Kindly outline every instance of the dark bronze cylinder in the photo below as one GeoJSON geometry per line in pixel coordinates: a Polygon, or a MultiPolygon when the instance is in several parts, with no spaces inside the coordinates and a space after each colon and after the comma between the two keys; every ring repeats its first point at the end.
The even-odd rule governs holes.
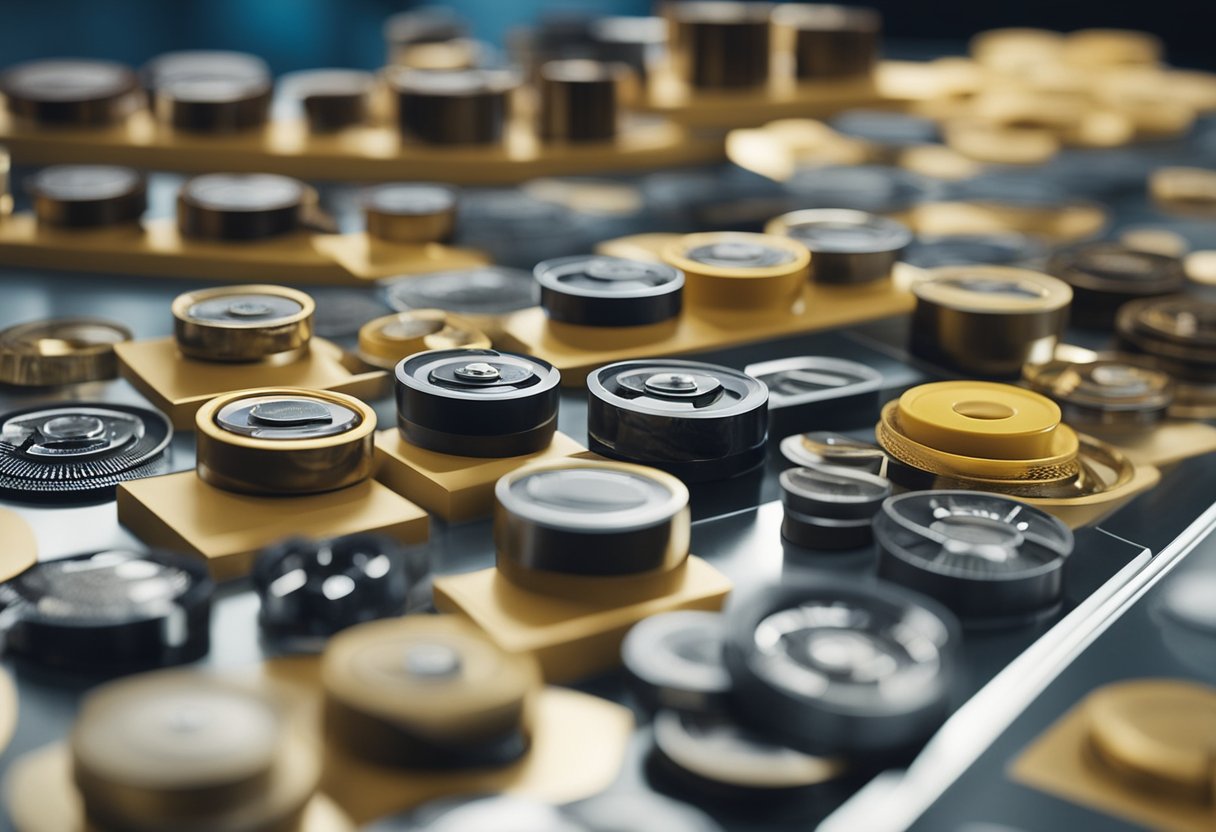
{"type": "Polygon", "coordinates": [[[677,67],[684,81],[696,89],[742,89],[763,86],[769,78],[771,29],[769,5],[764,3],[734,2],[690,2],[677,5],[671,10],[677,67]]]}
{"type": "Polygon", "coordinates": [[[546,63],[540,70],[540,89],[541,99],[539,131],[542,138],[551,141],[611,141],[617,133],[618,89],[624,68],[619,65],[586,60],[561,60],[546,63]]]}

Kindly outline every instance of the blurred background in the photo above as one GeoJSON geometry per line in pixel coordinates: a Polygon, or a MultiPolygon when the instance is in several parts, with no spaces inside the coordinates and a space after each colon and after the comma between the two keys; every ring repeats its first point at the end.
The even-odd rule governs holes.
{"type": "MultiPolygon", "coordinates": [[[[427,5],[445,5],[473,22],[474,36],[500,44],[511,27],[535,20],[539,13],[573,11],[586,13],[645,14],[651,10],[650,0],[449,0],[443,3],[414,3],[397,0],[41,0],[22,2],[8,0],[0,27],[0,65],[53,56],[107,58],[138,65],[155,54],[178,49],[215,48],[248,51],[264,57],[276,73],[321,66],[378,67],[385,61],[380,24],[391,13],[427,5]]],[[[1134,28],[1163,37],[1170,62],[1183,67],[1216,68],[1210,25],[1203,23],[1202,3],[1191,0],[1163,0],[1139,4],[1086,0],[1066,4],[1057,0],[988,1],[982,0],[881,0],[865,3],[883,12],[889,57],[914,57],[963,51],[967,37],[981,30],[1009,26],[1029,26],[1063,30],[1096,27],[1134,28]]]]}

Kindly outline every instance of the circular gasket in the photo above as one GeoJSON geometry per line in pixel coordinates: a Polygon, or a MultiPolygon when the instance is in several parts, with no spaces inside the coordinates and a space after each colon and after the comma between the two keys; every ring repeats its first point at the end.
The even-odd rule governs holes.
{"type": "Polygon", "coordinates": [[[662,613],[648,617],[632,627],[622,643],[621,654],[635,695],[650,710],[668,708],[686,711],[711,712],[725,709],[731,685],[730,677],[723,664],[722,648],[726,632],[724,617],[716,612],[687,610],[662,613]]]}
{"type": "Polygon", "coordinates": [[[677,269],[668,265],[601,255],[578,255],[543,261],[535,267],[534,274],[541,288],[541,304],[552,321],[584,326],[605,327],[641,326],[660,323],[679,316],[682,306],[684,275],[677,269]]]}
{"type": "Polygon", "coordinates": [[[183,185],[177,197],[177,226],[183,236],[196,239],[222,241],[247,241],[265,239],[290,233],[302,227],[307,209],[316,202],[316,192],[302,181],[275,174],[213,173],[194,177],[183,185]]]}
{"type": "Polygon", "coordinates": [[[81,59],[53,59],[28,62],[7,69],[0,76],[0,89],[10,113],[28,119],[41,126],[101,126],[115,124],[134,111],[137,101],[138,82],[135,73],[124,65],[108,61],[81,59]]]}
{"type": "Polygon", "coordinates": [[[898,221],[866,212],[846,209],[807,209],[784,215],[777,220],[783,224],[785,235],[803,244],[811,253],[810,272],[812,281],[829,284],[853,284],[868,283],[889,278],[895,264],[913,240],[913,233],[898,221]]]}
{"type": "Polygon", "coordinates": [[[142,175],[130,168],[98,165],[59,165],[43,169],[28,180],[27,187],[32,197],[34,211],[39,223],[62,228],[94,228],[138,221],[147,207],[146,183],[142,175]]]}
{"type": "Polygon", "coordinates": [[[233,362],[251,362],[269,360],[282,363],[304,355],[312,337],[316,305],[312,297],[301,291],[273,285],[244,285],[219,287],[184,293],[175,298],[171,306],[178,349],[188,358],[206,361],[233,362]]]}
{"type": "Polygon", "coordinates": [[[0,494],[9,498],[42,501],[88,500],[109,497],[119,482],[165,473],[169,467],[164,455],[174,432],[168,419],[158,411],[121,404],[86,402],[63,402],[24,408],[0,416],[0,494]]]}
{"type": "Polygon", "coordinates": [[[119,371],[113,345],[131,340],[133,335],[127,328],[115,322],[93,318],[64,318],[33,321],[13,326],[0,332],[0,383],[21,386],[56,386],[106,380],[116,377],[119,371]]]}

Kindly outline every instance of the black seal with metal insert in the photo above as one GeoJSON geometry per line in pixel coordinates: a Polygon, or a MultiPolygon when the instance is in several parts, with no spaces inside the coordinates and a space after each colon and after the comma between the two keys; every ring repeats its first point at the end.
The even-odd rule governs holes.
{"type": "Polygon", "coordinates": [[[722,658],[722,645],[725,639],[725,620],[720,612],[681,610],[651,616],[634,625],[624,639],[621,650],[623,663],[629,675],[631,687],[639,701],[649,710],[669,708],[686,711],[710,712],[725,710],[731,683],[722,658]]]}
{"type": "Polygon", "coordinates": [[[738,599],[727,609],[729,633],[723,654],[734,685],[735,714],[744,724],[808,754],[894,756],[906,754],[928,738],[945,717],[961,632],[956,617],[935,601],[896,586],[820,575],[811,580],[761,587],[738,599]]]}
{"type": "Polygon", "coordinates": [[[245,285],[200,290],[179,295],[172,303],[176,343],[181,353],[188,358],[206,361],[231,362],[272,361],[285,364],[307,352],[313,331],[313,321],[316,305],[309,295],[300,291],[272,285],[245,285]]]}
{"type": "Polygon", "coordinates": [[[1112,330],[1118,309],[1128,301],[1177,293],[1184,289],[1187,282],[1183,259],[1163,254],[1137,250],[1117,243],[1097,242],[1057,253],[1048,260],[1046,271],[1068,283],[1074,292],[1070,319],[1076,326],[1112,330]]]}
{"type": "Polygon", "coordinates": [[[1175,398],[1175,384],[1167,374],[1140,357],[1115,353],[1098,355],[1094,361],[1078,363],[1062,360],[1054,360],[1045,364],[1027,365],[1023,372],[1024,382],[1032,389],[1053,399],[1060,407],[1064,422],[1073,426],[1106,431],[1139,431],[1150,429],[1164,420],[1175,398]]]}
{"type": "Polygon", "coordinates": [[[155,410],[111,403],[65,402],[24,408],[0,416],[0,497],[37,501],[62,501],[104,499],[112,496],[116,483],[164,473],[169,469],[165,453],[174,432],[167,418],[155,410]]]}
{"type": "Polygon", "coordinates": [[[811,209],[792,212],[781,217],[785,235],[805,245],[811,253],[810,273],[813,282],[829,284],[853,284],[868,283],[889,278],[893,268],[903,252],[913,241],[913,233],[898,221],[861,211],[842,209],[811,209]]]}
{"type": "Polygon", "coordinates": [[[183,236],[196,239],[222,241],[247,241],[264,239],[289,233],[302,227],[308,207],[316,202],[316,193],[310,187],[295,179],[273,174],[213,173],[192,178],[182,186],[177,199],[177,226],[183,236]]]}
{"type": "Polygon", "coordinates": [[[324,540],[292,539],[263,550],[255,562],[251,577],[260,602],[259,625],[264,636],[273,644],[291,651],[318,652],[329,637],[351,626],[377,619],[399,616],[418,611],[430,603],[429,588],[423,586],[429,574],[429,559],[424,545],[406,546],[384,535],[359,533],[324,540]]]}
{"type": "Polygon", "coordinates": [[[80,59],[52,59],[27,62],[7,69],[0,76],[0,89],[10,113],[44,126],[102,126],[116,124],[134,111],[138,103],[138,81],[134,72],[124,65],[108,61],[80,59]]]}
{"type": "Polygon", "coordinates": [[[600,255],[579,255],[543,261],[535,267],[534,274],[541,288],[541,303],[551,320],[575,325],[605,327],[640,326],[659,323],[677,317],[682,307],[684,276],[680,270],[668,265],[600,255]]]}
{"type": "Polygon", "coordinates": [[[884,500],[891,495],[891,483],[884,478],[860,470],[816,464],[784,470],[779,478],[785,512],[782,527],[782,537],[803,548],[822,550],[856,549],[869,544],[873,540],[871,525],[884,500]]]}
{"type": "Polygon", "coordinates": [[[689,552],[690,518],[687,488],[675,477],[650,468],[607,461],[570,459],[525,466],[500,478],[495,487],[496,500],[494,530],[498,569],[508,580],[524,588],[555,595],[572,595],[585,588],[593,596],[597,586],[632,584],[660,583],[686,561],[689,552]]]}
{"type": "Polygon", "coordinates": [[[588,428],[590,449],[604,456],[652,466],[670,472],[688,483],[724,479],[753,469],[763,462],[767,431],[767,387],[750,376],[730,368],[699,362],[668,359],[617,362],[589,374],[588,428]]]}
{"type": "Polygon", "coordinates": [[[0,586],[0,619],[4,620],[4,644],[6,651],[34,664],[68,671],[109,674],[161,667],[194,661],[206,655],[210,645],[210,617],[214,585],[202,560],[155,551],[145,552],[115,549],[38,563],[0,586]]]}
{"type": "Polygon", "coordinates": [[[28,180],[28,188],[33,200],[33,208],[39,223],[61,228],[95,228],[137,222],[147,208],[146,184],[142,176],[133,169],[115,166],[64,165],[45,168],[28,180]]]}
{"type": "Polygon", "coordinates": [[[909,492],[887,499],[873,525],[880,552],[879,576],[935,598],[958,614],[965,624],[1016,625],[1054,611],[1060,602],[1064,588],[1064,567],[1074,545],[1072,532],[1058,519],[1044,511],[1004,496],[973,491],[909,492]]]}
{"type": "Polygon", "coordinates": [[[878,414],[883,375],[877,371],[859,362],[820,356],[797,356],[749,365],[744,369],[746,374],[764,383],[769,391],[769,431],[774,436],[785,436],[811,428],[828,430],[859,427],[874,422],[878,414]]]}
{"type": "Polygon", "coordinates": [[[419,353],[404,360],[396,367],[396,395],[399,427],[406,442],[444,454],[481,457],[509,457],[538,452],[549,446],[556,429],[560,373],[548,363],[532,357],[486,349],[454,349],[419,353]]]}

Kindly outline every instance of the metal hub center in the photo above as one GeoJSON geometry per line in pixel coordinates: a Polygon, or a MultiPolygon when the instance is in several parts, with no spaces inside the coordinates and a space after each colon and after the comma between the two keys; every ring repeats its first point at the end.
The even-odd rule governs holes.
{"type": "Polygon", "coordinates": [[[460,654],[451,647],[435,644],[423,644],[410,647],[406,652],[404,657],[405,669],[410,676],[427,679],[447,679],[458,675],[462,666],[460,654]]]}
{"type": "Polygon", "coordinates": [[[501,376],[500,371],[492,365],[484,362],[474,362],[455,369],[454,373],[459,379],[478,382],[490,382],[498,380],[501,376]]]}
{"type": "Polygon", "coordinates": [[[233,317],[242,318],[256,318],[265,317],[271,313],[271,309],[267,304],[256,301],[238,301],[231,304],[227,307],[227,313],[233,317]]]}
{"type": "Polygon", "coordinates": [[[261,401],[250,410],[250,419],[256,423],[271,426],[296,426],[312,424],[324,424],[334,421],[330,409],[321,403],[295,400],[261,401]]]}
{"type": "Polygon", "coordinates": [[[667,372],[653,374],[647,378],[644,383],[647,390],[653,392],[669,395],[689,394],[694,393],[698,390],[698,385],[695,377],[686,373],[667,372]]]}
{"type": "Polygon", "coordinates": [[[66,440],[74,440],[98,438],[104,435],[106,430],[105,422],[100,418],[84,415],[66,415],[49,419],[41,425],[41,433],[49,439],[66,440]]]}

